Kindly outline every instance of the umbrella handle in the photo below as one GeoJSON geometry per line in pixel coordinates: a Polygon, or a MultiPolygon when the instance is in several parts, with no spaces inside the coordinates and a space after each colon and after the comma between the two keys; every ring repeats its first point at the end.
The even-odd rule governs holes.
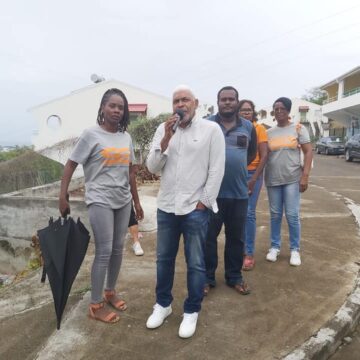
{"type": "Polygon", "coordinates": [[[61,225],[63,226],[65,222],[69,220],[71,217],[70,218],[69,214],[64,215],[66,216],[61,216],[60,219],[61,225]]]}
{"type": "Polygon", "coordinates": [[[46,272],[45,265],[43,265],[41,280],[41,283],[45,283],[46,277],[46,272]]]}

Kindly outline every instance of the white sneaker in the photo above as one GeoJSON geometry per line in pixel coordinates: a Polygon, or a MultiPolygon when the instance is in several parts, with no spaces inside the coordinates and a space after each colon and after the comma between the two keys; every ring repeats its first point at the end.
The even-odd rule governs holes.
{"type": "Polygon", "coordinates": [[[276,262],[277,260],[277,256],[278,256],[280,252],[279,250],[274,248],[270,248],[267,255],[266,256],[266,260],[273,262],[276,262]]]}
{"type": "Polygon", "coordinates": [[[144,255],[144,252],[141,246],[140,242],[136,241],[132,246],[134,252],[136,256],[140,256],[144,255]]]}
{"type": "Polygon", "coordinates": [[[183,315],[183,319],[180,325],[179,330],[179,337],[183,338],[187,338],[191,337],[195,333],[198,317],[198,312],[193,312],[195,313],[184,313],[183,315]]]}
{"type": "Polygon", "coordinates": [[[150,329],[154,329],[162,325],[165,319],[172,313],[172,309],[170,304],[168,307],[163,307],[160,305],[156,303],[153,308],[153,312],[148,319],[146,325],[146,327],[150,329]]]}
{"type": "Polygon", "coordinates": [[[292,252],[291,250],[290,265],[295,266],[300,266],[301,264],[301,259],[299,251],[293,250],[292,252]]]}

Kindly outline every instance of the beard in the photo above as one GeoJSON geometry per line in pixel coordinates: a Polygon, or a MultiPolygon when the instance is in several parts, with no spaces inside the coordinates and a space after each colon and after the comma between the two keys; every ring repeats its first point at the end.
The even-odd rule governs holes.
{"type": "Polygon", "coordinates": [[[234,116],[237,112],[237,110],[230,112],[221,112],[219,111],[220,116],[225,119],[229,119],[234,117],[234,116]]]}

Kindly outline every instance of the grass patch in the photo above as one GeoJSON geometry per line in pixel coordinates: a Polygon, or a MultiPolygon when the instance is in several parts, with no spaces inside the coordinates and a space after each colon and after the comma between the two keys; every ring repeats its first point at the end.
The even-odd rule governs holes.
{"type": "Polygon", "coordinates": [[[27,151],[10,160],[0,162],[0,194],[11,192],[26,188],[43,185],[49,183],[60,180],[63,170],[63,165],[53,160],[47,158],[31,150],[27,150],[27,151]]]}

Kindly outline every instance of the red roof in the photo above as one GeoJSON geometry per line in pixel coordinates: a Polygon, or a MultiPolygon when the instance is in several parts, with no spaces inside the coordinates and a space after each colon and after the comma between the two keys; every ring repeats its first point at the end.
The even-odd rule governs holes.
{"type": "Polygon", "coordinates": [[[146,113],[147,109],[147,104],[129,104],[129,112],[144,113],[146,113]]]}
{"type": "Polygon", "coordinates": [[[309,110],[309,106],[299,106],[299,112],[308,112],[309,110]]]}

